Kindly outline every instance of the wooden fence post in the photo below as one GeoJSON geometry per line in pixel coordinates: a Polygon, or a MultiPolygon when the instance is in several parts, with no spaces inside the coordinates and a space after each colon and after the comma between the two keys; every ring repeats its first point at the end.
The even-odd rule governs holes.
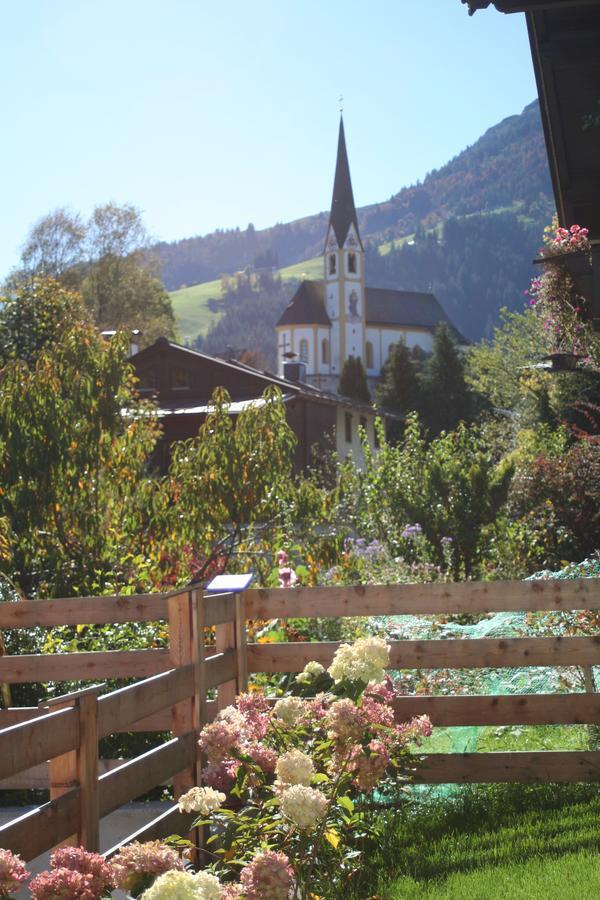
{"type": "Polygon", "coordinates": [[[197,589],[192,592],[192,610],[194,635],[193,635],[196,652],[195,689],[195,702],[198,732],[207,723],[206,705],[207,701],[206,680],[206,651],[205,636],[206,620],[204,594],[203,590],[197,589]]]}
{"type": "Polygon", "coordinates": [[[66,845],[83,846],[86,850],[99,852],[98,750],[98,695],[101,685],[96,685],[86,689],[41,702],[39,708],[55,711],[63,708],[74,707],[78,710],[79,742],[77,749],[50,760],[50,800],[56,799],[71,790],[78,787],[80,792],[79,814],[76,831],[62,843],[66,845]]]}
{"type": "MultiPolygon", "coordinates": [[[[169,626],[169,653],[173,668],[179,668],[190,664],[197,665],[197,653],[196,649],[197,631],[194,622],[194,596],[197,591],[191,591],[185,594],[181,594],[168,598],[169,626]]],[[[199,721],[199,711],[197,707],[198,688],[196,684],[194,693],[188,698],[172,706],[172,732],[174,736],[180,736],[192,731],[198,733],[199,721]]],[[[191,788],[197,785],[197,759],[191,766],[174,776],[174,795],[176,799],[191,788]]]]}
{"type": "Polygon", "coordinates": [[[248,688],[247,638],[246,619],[246,591],[236,594],[235,599],[235,640],[237,660],[237,693],[242,693],[247,692],[248,688]]]}

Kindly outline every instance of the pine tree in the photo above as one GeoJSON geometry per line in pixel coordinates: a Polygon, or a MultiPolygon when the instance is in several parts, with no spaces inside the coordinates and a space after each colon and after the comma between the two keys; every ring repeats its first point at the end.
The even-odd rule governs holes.
{"type": "Polygon", "coordinates": [[[376,394],[378,406],[405,413],[414,410],[419,410],[421,405],[420,389],[417,376],[417,371],[413,355],[402,339],[390,348],[390,352],[382,371],[382,382],[378,385],[376,394]]]}
{"type": "Polygon", "coordinates": [[[371,403],[371,398],[367,383],[366,373],[361,359],[350,355],[345,362],[340,377],[338,388],[339,394],[363,403],[371,403]]]}
{"type": "Polygon", "coordinates": [[[460,421],[469,422],[471,411],[471,398],[465,379],[464,360],[448,325],[444,323],[438,326],[434,338],[432,354],[429,359],[424,380],[427,398],[424,419],[431,433],[436,435],[443,431],[454,430],[460,421]]]}

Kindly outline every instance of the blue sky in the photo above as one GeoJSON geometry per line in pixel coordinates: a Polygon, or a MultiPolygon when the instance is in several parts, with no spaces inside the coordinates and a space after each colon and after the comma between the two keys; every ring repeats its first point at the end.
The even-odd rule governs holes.
{"type": "Polygon", "coordinates": [[[43,214],[63,205],[87,215],[96,204],[112,201],[137,205],[155,238],[170,240],[253,222],[257,228],[327,209],[330,200],[338,122],[338,96],[344,96],[344,119],[357,205],[382,200],[449,160],[503,117],[517,113],[537,95],[523,15],[503,16],[491,8],[470,18],[460,0],[254,0],[101,0],[4,0],[0,7],[0,106],[3,118],[1,165],[0,277],[16,263],[27,231],[43,214]]]}

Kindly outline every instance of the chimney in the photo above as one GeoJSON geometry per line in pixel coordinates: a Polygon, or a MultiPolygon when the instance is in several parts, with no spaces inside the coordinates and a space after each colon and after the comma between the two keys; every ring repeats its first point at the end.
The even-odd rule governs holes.
{"type": "Polygon", "coordinates": [[[131,331],[130,353],[131,357],[139,352],[139,341],[141,336],[141,332],[138,328],[131,331]]]}
{"type": "Polygon", "coordinates": [[[306,382],[306,363],[299,361],[284,360],[283,365],[283,377],[289,381],[306,382]]]}

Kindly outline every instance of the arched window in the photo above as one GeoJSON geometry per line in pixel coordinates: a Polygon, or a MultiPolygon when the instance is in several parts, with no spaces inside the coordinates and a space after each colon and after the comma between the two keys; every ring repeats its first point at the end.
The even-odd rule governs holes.
{"type": "Polygon", "coordinates": [[[308,340],[304,338],[299,341],[299,353],[300,361],[308,365],[309,355],[308,340]]]}
{"type": "Polygon", "coordinates": [[[374,354],[373,343],[367,340],[366,345],[366,368],[371,370],[374,366],[374,354]]]}
{"type": "Polygon", "coordinates": [[[328,261],[329,267],[329,274],[331,275],[336,274],[336,255],[334,254],[330,254],[329,257],[328,261]]]}
{"type": "Polygon", "coordinates": [[[355,253],[348,253],[348,272],[354,274],[357,272],[357,258],[355,253]]]}
{"type": "Polygon", "coordinates": [[[330,361],[329,342],[328,338],[323,338],[321,346],[322,356],[322,364],[328,365],[330,361]]]}

